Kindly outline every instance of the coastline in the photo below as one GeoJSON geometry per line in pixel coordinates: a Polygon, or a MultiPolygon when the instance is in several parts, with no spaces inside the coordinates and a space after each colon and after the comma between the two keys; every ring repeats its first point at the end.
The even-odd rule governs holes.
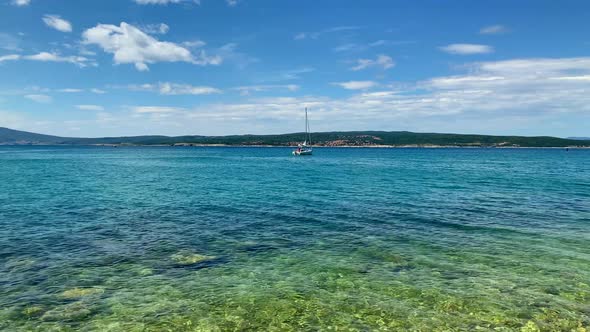
{"type": "MultiPolygon", "coordinates": [[[[502,146],[486,146],[464,145],[317,145],[312,148],[333,148],[356,149],[360,148],[383,149],[590,149],[590,146],[502,146]]],[[[72,147],[112,147],[116,148],[123,147],[213,147],[236,148],[297,148],[297,145],[254,145],[242,144],[238,145],[226,144],[197,144],[193,143],[171,144],[130,144],[125,143],[121,144],[0,144],[0,146],[49,146],[72,147]]]]}

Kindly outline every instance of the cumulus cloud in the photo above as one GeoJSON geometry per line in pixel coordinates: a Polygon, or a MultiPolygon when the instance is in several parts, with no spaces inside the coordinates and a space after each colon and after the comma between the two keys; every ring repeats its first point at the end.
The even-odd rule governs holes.
{"type": "Polygon", "coordinates": [[[24,96],[26,98],[34,101],[40,103],[51,103],[52,101],[52,97],[47,95],[39,94],[29,94],[24,96]]]}
{"type": "Polygon", "coordinates": [[[76,105],[76,109],[77,108],[81,110],[92,111],[104,111],[104,107],[97,105],[76,105]]]}
{"type": "Polygon", "coordinates": [[[200,65],[220,65],[223,59],[219,56],[209,56],[203,50],[196,54],[192,54],[188,49],[172,42],[168,42],[160,41],[149,35],[137,28],[122,21],[121,26],[101,24],[87,30],[83,34],[83,42],[86,44],[93,44],[98,46],[108,53],[113,54],[115,64],[134,64],[137,70],[141,71],[145,71],[149,69],[148,64],[160,62],[185,62],[200,65]]]}
{"type": "Polygon", "coordinates": [[[450,54],[465,55],[480,54],[484,54],[491,53],[495,50],[491,46],[478,44],[452,44],[439,48],[443,51],[450,54]]]}
{"type": "MultiPolygon", "coordinates": [[[[519,59],[503,61],[470,63],[466,68],[467,74],[431,78],[412,85],[366,92],[361,90],[380,87],[373,81],[353,81],[334,84],[342,87],[360,91],[347,98],[331,98],[319,96],[259,98],[240,103],[227,103],[203,105],[183,112],[189,123],[191,119],[206,119],[219,122],[220,130],[226,130],[225,124],[232,119],[244,126],[244,124],[262,123],[267,119],[273,119],[272,124],[288,122],[300,114],[302,107],[310,107],[314,110],[312,117],[316,128],[326,130],[363,129],[396,129],[403,125],[405,129],[433,131],[464,131],[467,125],[475,131],[485,131],[533,130],[532,123],[541,123],[555,119],[578,119],[582,116],[590,114],[590,57],[580,58],[538,59],[519,59]]],[[[284,130],[289,132],[288,125],[284,130]]]]}
{"type": "Polygon", "coordinates": [[[64,32],[70,32],[72,31],[72,27],[71,23],[66,20],[62,19],[59,15],[45,15],[43,18],[44,23],[48,26],[59,31],[64,32]]]}
{"type": "MultiPolygon", "coordinates": [[[[319,95],[263,97],[248,97],[236,102],[212,103],[197,102],[194,107],[179,108],[172,105],[147,105],[131,107],[129,112],[109,113],[108,123],[114,127],[97,127],[96,122],[83,130],[102,136],[106,130],[117,130],[108,133],[120,135],[132,133],[143,134],[153,132],[175,134],[179,133],[206,134],[293,132],[293,121],[301,118],[303,107],[311,107],[311,129],[319,131],[344,130],[401,130],[449,132],[465,132],[466,128],[473,132],[500,134],[546,134],[570,136],[574,134],[582,136],[590,117],[590,57],[572,58],[532,58],[468,63],[458,68],[455,74],[396,85],[375,84],[369,89],[354,89],[345,97],[330,97],[319,95]]],[[[41,90],[33,93],[46,93],[41,90]]]]}
{"type": "Polygon", "coordinates": [[[207,86],[194,86],[185,84],[181,84],[166,82],[160,82],[156,84],[131,85],[127,87],[133,91],[145,91],[156,92],[162,95],[201,95],[216,94],[223,93],[219,89],[207,86]]]}
{"type": "Polygon", "coordinates": [[[351,68],[353,71],[357,71],[365,69],[371,67],[378,67],[385,70],[392,68],[396,65],[392,58],[386,55],[378,55],[376,59],[357,59],[357,65],[351,68]]]}
{"type": "Polygon", "coordinates": [[[500,34],[505,33],[509,31],[505,26],[501,25],[490,25],[492,26],[487,26],[480,29],[480,34],[492,34],[490,35],[496,34],[500,34]]]}
{"type": "Polygon", "coordinates": [[[377,86],[377,83],[373,81],[349,81],[347,82],[342,82],[332,83],[333,85],[337,85],[345,89],[352,90],[364,90],[377,86]]]}
{"type": "Polygon", "coordinates": [[[11,3],[12,4],[16,6],[28,6],[30,4],[31,0],[12,0],[11,3]]]}

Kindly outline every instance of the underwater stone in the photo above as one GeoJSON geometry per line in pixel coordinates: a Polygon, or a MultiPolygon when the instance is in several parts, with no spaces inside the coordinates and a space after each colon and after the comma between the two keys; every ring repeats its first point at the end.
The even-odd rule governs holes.
{"type": "Polygon", "coordinates": [[[139,270],[138,273],[141,276],[149,276],[154,274],[153,269],[149,268],[143,268],[139,270]]]}
{"type": "Polygon", "coordinates": [[[24,315],[29,317],[38,316],[42,314],[43,310],[41,307],[37,306],[28,306],[24,308],[22,312],[23,314],[24,315]]]}
{"type": "Polygon", "coordinates": [[[172,255],[171,258],[176,264],[183,265],[190,265],[197,264],[202,262],[212,260],[217,258],[213,256],[200,255],[202,254],[200,254],[183,252],[179,252],[179,253],[172,255]]]}
{"type": "Polygon", "coordinates": [[[76,302],[61,306],[46,312],[41,318],[42,320],[47,321],[64,321],[78,320],[83,319],[91,315],[91,310],[81,301],[76,302]]]}
{"type": "Polygon", "coordinates": [[[61,296],[64,298],[69,299],[78,298],[90,295],[96,294],[100,294],[104,293],[104,290],[100,288],[73,288],[62,292],[61,296]]]}

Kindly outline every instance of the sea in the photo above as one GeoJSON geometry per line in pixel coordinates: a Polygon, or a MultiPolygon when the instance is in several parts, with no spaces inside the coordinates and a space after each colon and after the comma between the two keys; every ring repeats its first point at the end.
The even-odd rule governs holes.
{"type": "Polygon", "coordinates": [[[0,146],[0,331],[574,331],[590,330],[590,149],[380,148],[315,148],[313,157],[294,157],[289,148],[236,147],[122,147],[0,146]]]}

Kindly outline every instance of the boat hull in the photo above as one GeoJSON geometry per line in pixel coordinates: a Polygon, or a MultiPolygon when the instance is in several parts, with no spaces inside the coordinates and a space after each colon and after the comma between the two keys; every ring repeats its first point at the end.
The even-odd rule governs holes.
{"type": "Polygon", "coordinates": [[[311,150],[307,150],[299,151],[295,150],[294,152],[293,150],[293,155],[298,156],[307,156],[312,155],[312,151],[311,150]]]}

